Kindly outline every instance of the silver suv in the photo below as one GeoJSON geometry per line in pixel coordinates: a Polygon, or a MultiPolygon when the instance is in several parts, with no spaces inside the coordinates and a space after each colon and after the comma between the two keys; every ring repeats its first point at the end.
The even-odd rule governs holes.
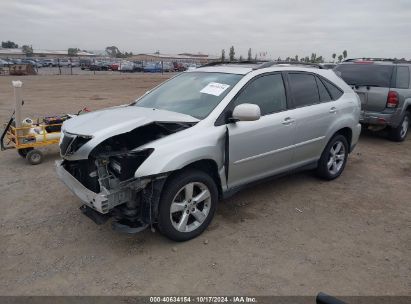
{"type": "Polygon", "coordinates": [[[372,130],[378,131],[388,127],[389,135],[390,139],[396,141],[402,141],[406,138],[411,118],[411,103],[410,72],[411,62],[382,59],[369,58],[367,59],[350,59],[337,66],[335,69],[340,75],[357,93],[361,99],[362,107],[361,123],[372,130]]]}
{"type": "Polygon", "coordinates": [[[204,231],[211,221],[219,199],[226,197],[255,181],[303,168],[315,169],[320,177],[330,181],[339,176],[344,169],[348,155],[357,143],[361,128],[359,123],[360,109],[360,100],[350,87],[332,71],[305,66],[280,65],[270,62],[261,64],[215,64],[180,74],[153,89],[131,104],[102,110],[78,116],[65,122],[62,128],[60,149],[63,160],[56,163],[58,176],[83,203],[81,210],[97,223],[103,223],[111,216],[114,229],[131,233],[137,232],[155,224],[161,233],[176,241],[184,241],[195,237],[204,231]]]}

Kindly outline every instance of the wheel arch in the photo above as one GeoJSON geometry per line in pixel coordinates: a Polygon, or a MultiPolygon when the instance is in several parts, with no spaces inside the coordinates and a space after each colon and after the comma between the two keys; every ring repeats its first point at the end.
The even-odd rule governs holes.
{"type": "Polygon", "coordinates": [[[342,135],[346,138],[349,148],[351,147],[352,141],[353,132],[351,128],[347,127],[344,127],[335,132],[331,138],[338,134],[342,135]]]}
{"type": "Polygon", "coordinates": [[[193,169],[199,170],[209,175],[214,181],[217,187],[218,191],[219,198],[221,198],[223,193],[221,179],[219,173],[218,166],[215,160],[211,159],[201,159],[188,164],[181,168],[172,172],[167,178],[167,179],[186,170],[193,169]]]}

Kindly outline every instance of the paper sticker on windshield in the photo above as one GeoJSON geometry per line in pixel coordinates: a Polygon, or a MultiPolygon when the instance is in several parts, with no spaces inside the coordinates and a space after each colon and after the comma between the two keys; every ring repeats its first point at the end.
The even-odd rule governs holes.
{"type": "Polygon", "coordinates": [[[213,82],[211,82],[199,92],[203,93],[208,94],[216,96],[220,96],[230,85],[213,82]]]}

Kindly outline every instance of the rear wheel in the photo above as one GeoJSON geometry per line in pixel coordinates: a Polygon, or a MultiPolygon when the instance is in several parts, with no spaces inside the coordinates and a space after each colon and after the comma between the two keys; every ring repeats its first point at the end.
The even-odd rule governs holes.
{"type": "Polygon", "coordinates": [[[407,135],[409,127],[410,121],[410,113],[406,112],[406,113],[403,118],[403,119],[399,125],[399,126],[395,128],[391,128],[389,132],[389,137],[391,140],[399,142],[404,141],[407,135]]]}
{"type": "Polygon", "coordinates": [[[318,176],[324,179],[328,180],[332,180],[340,176],[343,171],[345,167],[348,154],[348,145],[347,140],[342,134],[337,134],[331,139],[325,148],[318,163],[317,172],[318,176]]]}
{"type": "Polygon", "coordinates": [[[27,158],[26,157],[29,151],[30,153],[30,151],[34,149],[32,148],[25,148],[21,149],[18,149],[17,151],[19,155],[23,158],[27,158]]]}
{"type": "Polygon", "coordinates": [[[172,177],[165,185],[162,194],[159,209],[158,228],[162,234],[171,239],[177,241],[185,241],[196,237],[204,231],[210,223],[213,217],[218,199],[218,191],[214,181],[210,176],[203,172],[198,170],[186,170],[172,177]]]}
{"type": "Polygon", "coordinates": [[[32,165],[36,165],[40,164],[43,160],[43,154],[40,150],[34,149],[30,151],[29,151],[26,156],[27,161],[32,165]]]}

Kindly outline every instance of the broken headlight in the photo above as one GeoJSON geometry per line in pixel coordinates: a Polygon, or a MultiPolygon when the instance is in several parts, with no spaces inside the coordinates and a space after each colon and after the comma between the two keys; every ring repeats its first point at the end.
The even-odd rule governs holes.
{"type": "Polygon", "coordinates": [[[135,172],[139,167],[149,156],[155,149],[146,149],[141,151],[126,153],[128,154],[123,154],[110,157],[109,166],[111,172],[121,181],[123,181],[134,177],[135,172]]]}
{"type": "Polygon", "coordinates": [[[76,135],[68,133],[64,133],[61,138],[60,141],[60,151],[62,156],[70,155],[77,151],[77,150],[91,139],[92,139],[92,136],[76,135]]]}

